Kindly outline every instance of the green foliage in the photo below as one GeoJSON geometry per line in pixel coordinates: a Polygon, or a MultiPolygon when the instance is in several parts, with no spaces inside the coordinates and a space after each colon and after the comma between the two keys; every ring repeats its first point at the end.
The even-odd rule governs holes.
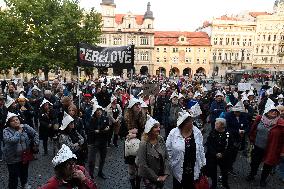
{"type": "Polygon", "coordinates": [[[76,65],[76,46],[78,42],[84,42],[96,44],[101,33],[101,16],[93,9],[87,12],[80,8],[77,0],[5,0],[8,8],[6,11],[2,11],[0,15],[0,69],[8,69],[11,67],[17,67],[20,72],[36,73],[41,68],[47,73],[51,70],[55,70],[59,68],[67,70],[74,70],[76,65]]]}

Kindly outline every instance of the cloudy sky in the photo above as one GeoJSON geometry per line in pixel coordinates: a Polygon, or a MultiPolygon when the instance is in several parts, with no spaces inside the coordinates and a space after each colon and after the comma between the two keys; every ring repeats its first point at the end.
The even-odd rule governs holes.
{"type": "MultiPolygon", "coordinates": [[[[193,30],[195,29],[203,23],[203,21],[212,19],[213,17],[217,17],[226,14],[230,15],[238,13],[245,10],[254,11],[265,11],[272,12],[275,0],[114,0],[117,7],[117,13],[126,13],[130,11],[135,14],[144,14],[147,6],[147,2],[151,2],[152,7],[151,8],[154,13],[155,21],[155,30],[174,30],[178,31],[193,30]]],[[[93,7],[99,11],[100,11],[100,6],[101,0],[80,0],[82,7],[86,9],[93,7]]],[[[3,0],[0,0],[0,5],[4,5],[3,0]]]]}

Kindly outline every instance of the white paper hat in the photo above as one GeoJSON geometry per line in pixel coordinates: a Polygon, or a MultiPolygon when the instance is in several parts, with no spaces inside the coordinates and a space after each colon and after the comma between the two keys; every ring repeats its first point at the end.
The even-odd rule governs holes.
{"type": "Polygon", "coordinates": [[[284,98],[283,94],[281,94],[275,99],[283,99],[284,98]]]}
{"type": "Polygon", "coordinates": [[[111,97],[111,99],[110,103],[111,103],[116,100],[117,100],[117,96],[116,98],[113,94],[111,97]]]}
{"type": "Polygon", "coordinates": [[[224,97],[224,94],[220,91],[218,90],[216,94],[215,93],[215,97],[220,96],[224,97]]]}
{"type": "Polygon", "coordinates": [[[34,85],[32,89],[30,90],[34,91],[32,90],[42,91],[37,87],[39,86],[34,85]]]}
{"type": "Polygon", "coordinates": [[[170,97],[170,100],[175,97],[177,97],[178,99],[179,95],[175,92],[173,92],[170,97]]]}
{"type": "Polygon", "coordinates": [[[98,99],[94,96],[92,100],[90,101],[94,104],[98,104],[97,100],[98,99]]]}
{"type": "Polygon", "coordinates": [[[162,91],[166,91],[166,88],[162,87],[159,92],[160,94],[162,91]]]}
{"type": "Polygon", "coordinates": [[[275,108],[275,103],[269,98],[268,97],[265,107],[265,109],[263,113],[264,114],[268,113],[270,110],[277,110],[278,111],[276,107],[275,108]]]}
{"type": "Polygon", "coordinates": [[[183,95],[184,94],[179,93],[178,99],[185,98],[183,95]]]}
{"type": "Polygon", "coordinates": [[[273,88],[276,87],[274,88],[279,88],[280,90],[280,87],[279,86],[275,84],[273,87],[273,88]]]}
{"type": "Polygon", "coordinates": [[[75,120],[70,116],[70,115],[65,112],[64,113],[64,117],[62,121],[62,125],[58,128],[61,130],[65,130],[69,124],[73,121],[75,120]]]}
{"type": "Polygon", "coordinates": [[[24,88],[18,88],[18,93],[25,92],[24,88]]]}
{"type": "Polygon", "coordinates": [[[142,90],[138,93],[137,97],[138,96],[142,95],[144,91],[142,90]]]}
{"type": "Polygon", "coordinates": [[[144,133],[149,133],[154,126],[155,124],[159,124],[159,122],[151,117],[152,116],[147,115],[147,119],[148,119],[145,125],[144,133]]]}
{"type": "Polygon", "coordinates": [[[239,112],[243,112],[244,110],[244,109],[241,103],[239,101],[233,108],[232,106],[232,111],[239,112]]]}
{"type": "Polygon", "coordinates": [[[119,86],[117,86],[114,91],[115,92],[117,92],[117,90],[121,90],[121,87],[119,86]]]}
{"type": "Polygon", "coordinates": [[[8,108],[16,101],[8,95],[7,94],[7,98],[5,102],[5,107],[8,108]]]}
{"type": "Polygon", "coordinates": [[[208,89],[205,87],[203,87],[203,92],[208,92],[208,89]]]}
{"type": "Polygon", "coordinates": [[[179,116],[177,120],[177,127],[178,127],[189,117],[193,117],[191,113],[190,115],[190,113],[186,111],[181,111],[183,112],[179,112],[179,116]]]}
{"type": "Polygon", "coordinates": [[[142,100],[140,100],[141,104],[141,108],[148,108],[148,105],[146,104],[147,103],[142,100]]]}
{"type": "Polygon", "coordinates": [[[41,108],[44,104],[49,103],[51,105],[53,105],[51,102],[44,98],[44,99],[41,104],[40,106],[41,108]]]}
{"type": "Polygon", "coordinates": [[[18,98],[19,99],[25,99],[27,101],[29,100],[22,94],[20,94],[18,98]]]}
{"type": "Polygon", "coordinates": [[[101,106],[97,104],[95,104],[93,105],[92,114],[91,113],[92,117],[98,109],[100,109],[104,110],[105,109],[101,106]]]}
{"type": "Polygon", "coordinates": [[[196,91],[193,98],[197,98],[198,96],[202,96],[201,93],[197,92],[196,91]]]}
{"type": "Polygon", "coordinates": [[[233,106],[231,102],[227,103],[226,107],[227,106],[233,106]]]}
{"type": "Polygon", "coordinates": [[[255,96],[254,92],[253,92],[251,89],[247,95],[248,96],[255,96]]]}
{"type": "Polygon", "coordinates": [[[197,103],[190,108],[190,112],[191,112],[193,117],[197,117],[201,115],[202,113],[202,111],[200,107],[199,103],[197,103]]]}
{"type": "Polygon", "coordinates": [[[139,100],[134,97],[130,99],[129,102],[127,109],[128,108],[132,108],[134,104],[135,105],[137,103],[141,103],[139,100]]]}
{"type": "Polygon", "coordinates": [[[272,95],[273,93],[273,89],[271,88],[267,90],[266,93],[268,95],[272,95]]]}
{"type": "Polygon", "coordinates": [[[52,159],[52,163],[54,167],[55,167],[60,164],[63,163],[68,160],[73,158],[76,159],[77,159],[76,155],[72,153],[72,152],[69,147],[64,144],[63,144],[61,148],[57,153],[55,157],[52,159]]]}
{"type": "Polygon", "coordinates": [[[18,117],[18,115],[14,113],[8,112],[6,120],[5,124],[6,123],[7,123],[10,118],[14,117],[18,117]]]}
{"type": "Polygon", "coordinates": [[[247,96],[246,94],[245,96],[243,96],[241,100],[242,102],[246,101],[250,101],[249,100],[247,96]]]}

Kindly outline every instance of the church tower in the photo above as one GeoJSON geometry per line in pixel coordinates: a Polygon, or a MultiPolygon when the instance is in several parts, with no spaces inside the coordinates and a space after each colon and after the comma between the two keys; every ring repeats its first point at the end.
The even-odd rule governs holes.
{"type": "Polygon", "coordinates": [[[102,3],[100,4],[102,9],[102,14],[103,24],[104,28],[113,28],[115,25],[115,12],[116,6],[114,2],[114,0],[102,0],[102,3]]]}

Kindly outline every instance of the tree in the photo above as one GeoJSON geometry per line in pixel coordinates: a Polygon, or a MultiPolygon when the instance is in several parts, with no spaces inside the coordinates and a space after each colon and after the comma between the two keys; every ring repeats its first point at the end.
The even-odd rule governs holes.
{"type": "Polygon", "coordinates": [[[58,70],[56,69],[73,70],[76,68],[76,46],[78,42],[84,42],[92,44],[96,44],[98,42],[101,31],[101,15],[93,9],[91,11],[87,12],[80,8],[78,0],[5,0],[8,10],[3,12],[3,19],[3,23],[8,25],[3,32],[0,32],[0,38],[3,34],[7,39],[0,43],[0,48],[8,46],[12,44],[12,51],[6,54],[10,56],[4,56],[4,54],[0,54],[0,61],[6,63],[2,65],[17,67],[20,72],[36,73],[39,69],[44,71],[46,80],[48,77],[48,72],[58,70]],[[13,44],[14,38],[14,28],[8,26],[14,24],[16,27],[19,35],[16,37],[17,41],[13,44]]]}

